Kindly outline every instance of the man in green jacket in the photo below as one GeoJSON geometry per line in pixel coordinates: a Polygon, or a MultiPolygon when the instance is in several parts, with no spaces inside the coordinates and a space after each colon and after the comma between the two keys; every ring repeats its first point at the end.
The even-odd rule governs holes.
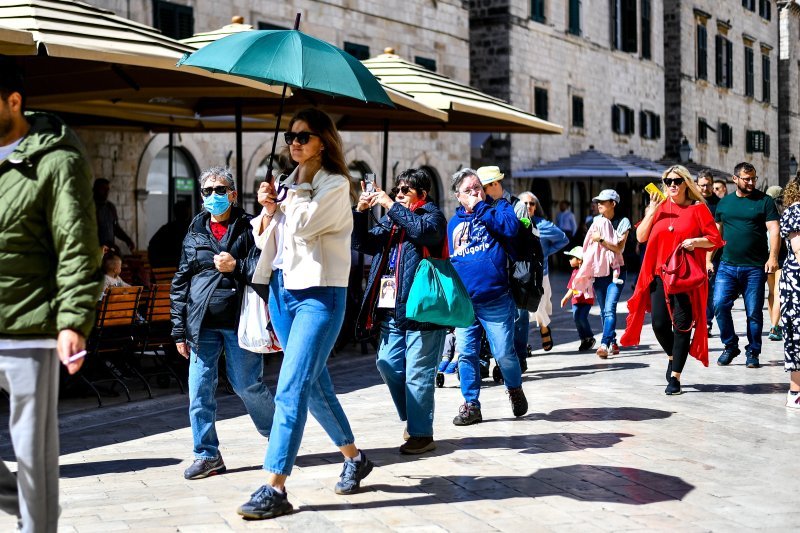
{"type": "Polygon", "coordinates": [[[19,517],[21,530],[25,532],[56,532],[59,512],[58,503],[59,440],[57,418],[59,361],[71,375],[81,369],[87,336],[93,324],[95,306],[101,292],[100,254],[91,185],[91,174],[76,137],[59,118],[43,113],[24,113],[24,88],[21,73],[12,60],[0,55],[0,385],[10,396],[11,412],[9,428],[19,469],[15,477],[0,460],[0,509],[19,517]]]}

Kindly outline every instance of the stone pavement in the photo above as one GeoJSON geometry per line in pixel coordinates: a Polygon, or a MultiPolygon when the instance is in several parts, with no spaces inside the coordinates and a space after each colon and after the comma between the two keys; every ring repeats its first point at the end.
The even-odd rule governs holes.
{"type": "MultiPolygon", "coordinates": [[[[227,474],[189,483],[181,477],[192,452],[185,397],[176,395],[62,416],[61,531],[220,531],[261,529],[320,531],[641,531],[664,530],[693,531],[797,531],[800,524],[798,500],[800,413],[784,409],[788,377],[782,370],[782,344],[765,340],[762,369],[746,369],[742,355],[728,368],[713,365],[721,349],[717,337],[711,339],[712,366],[705,368],[690,359],[683,375],[684,395],[669,398],[663,394],[665,361],[647,325],[641,346],[604,361],[592,354],[576,353],[577,342],[568,310],[556,310],[553,326],[556,349],[546,354],[538,349],[523,380],[531,412],[515,421],[503,388],[486,379],[482,395],[484,423],[459,428],[450,424],[461,400],[455,377],[437,391],[435,431],[438,449],[417,458],[398,455],[403,431],[370,356],[346,354],[331,360],[332,375],[360,446],[378,466],[364,482],[361,494],[339,497],[332,491],[341,469],[341,458],[316,422],[310,418],[296,467],[287,485],[296,513],[270,521],[244,522],[234,511],[266,479],[261,466],[266,441],[257,434],[238,399],[220,393],[218,430],[228,470],[227,474]]],[[[0,433],[0,452],[7,461],[11,454],[6,432],[0,433]]],[[[566,278],[553,280],[556,309],[566,278]]],[[[0,515],[0,532],[13,529],[12,518],[0,515]]],[[[737,307],[734,318],[742,331],[743,312],[737,307]]]]}

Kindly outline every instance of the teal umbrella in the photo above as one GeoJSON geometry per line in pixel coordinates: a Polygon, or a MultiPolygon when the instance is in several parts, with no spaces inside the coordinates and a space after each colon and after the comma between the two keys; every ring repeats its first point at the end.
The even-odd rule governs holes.
{"type": "Polygon", "coordinates": [[[236,75],[272,85],[285,84],[295,89],[309,90],[332,96],[344,96],[368,102],[395,107],[375,76],[359,61],[349,54],[333,45],[296,30],[254,30],[228,35],[183,58],[178,64],[198,67],[212,72],[236,75]]]}
{"type": "MultiPolygon", "coordinates": [[[[363,64],[346,52],[324,41],[312,37],[299,31],[300,14],[298,12],[293,30],[257,30],[232,34],[207,45],[194,53],[184,55],[177,64],[197,67],[214,72],[241,76],[271,85],[284,84],[278,113],[266,179],[270,179],[287,86],[303,91],[307,90],[333,96],[349,97],[369,103],[395,107],[377,79],[363,64]]],[[[237,107],[237,124],[241,112],[237,107]]]]}

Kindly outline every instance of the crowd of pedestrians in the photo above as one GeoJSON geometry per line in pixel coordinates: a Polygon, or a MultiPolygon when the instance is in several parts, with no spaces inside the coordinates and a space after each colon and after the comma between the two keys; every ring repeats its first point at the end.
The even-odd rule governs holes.
{"type": "MultiPolygon", "coordinates": [[[[355,494],[375,466],[357,443],[326,366],[344,321],[353,250],[373,257],[356,320],[356,338],[378,338],[376,365],[405,429],[400,454],[423,454],[434,450],[434,404],[436,371],[448,326],[411,319],[406,307],[418,267],[427,257],[448,258],[467,294],[475,316],[473,324],[454,329],[462,401],[452,422],[460,427],[482,422],[481,355],[484,338],[500,372],[513,417],[522,417],[529,410],[521,376],[527,367],[529,326],[535,321],[545,352],[554,347],[548,258],[564,250],[579,231],[569,203],[561,201],[555,223],[549,221],[536,195],[527,191],[514,198],[503,186],[504,175],[498,167],[464,168],[452,175],[451,192],[458,204],[449,222],[430,196],[434,186],[427,172],[413,168],[397,174],[390,192],[364,185],[354,207],[342,140],[330,116],[310,108],[294,114],[284,135],[294,167],[290,174],[262,183],[257,193],[261,211],[255,218],[237,205],[238,192],[229,169],[216,167],[203,171],[198,180],[204,209],[188,223],[171,292],[172,334],[178,353],[189,360],[189,407],[194,459],[183,475],[196,481],[226,471],[215,429],[218,362],[224,351],[228,379],[267,444],[264,459],[265,481],[237,510],[244,519],[268,519],[293,511],[285,486],[297,459],[309,412],[319,423],[342,454],[342,468],[334,493],[355,494]],[[238,333],[243,293],[251,287],[266,300],[266,313],[284,354],[273,397],[263,378],[263,356],[240,347],[238,333]],[[515,264],[522,256],[516,236],[530,230],[542,255],[539,308],[530,312],[512,298],[515,264]]],[[[597,342],[587,318],[594,301],[600,306],[602,330],[595,354],[604,360],[639,342],[647,313],[651,314],[653,332],[666,357],[666,395],[679,395],[688,355],[708,365],[708,337],[715,319],[724,348],[716,363],[725,367],[742,352],[730,312],[736,299],[743,297],[747,318],[746,368],[760,368],[765,284],[770,287],[770,339],[783,340],[790,385],[785,405],[800,409],[800,311],[795,296],[800,288],[800,179],[762,193],[754,166],[742,162],[733,170],[734,193],[702,171],[695,180],[682,165],[668,168],[636,226],[617,212],[622,198],[610,188],[592,198],[594,208],[583,243],[565,252],[573,270],[560,306],[571,304],[581,351],[592,350],[597,342]],[[617,342],[616,312],[628,275],[623,255],[631,230],[645,249],[623,333],[617,342]],[[677,275],[673,260],[685,267],[677,275]]],[[[91,183],[89,169],[73,134],[58,118],[44,114],[24,114],[24,91],[19,72],[0,62],[0,177],[28,191],[14,207],[19,225],[4,229],[3,252],[24,267],[4,271],[0,301],[0,386],[10,391],[12,411],[11,435],[20,470],[16,477],[0,462],[0,508],[19,517],[22,531],[55,531],[58,517],[58,435],[56,409],[59,362],[71,374],[80,370],[96,302],[104,285],[119,286],[121,264],[113,239],[134,243],[118,226],[107,180],[91,183]]]]}

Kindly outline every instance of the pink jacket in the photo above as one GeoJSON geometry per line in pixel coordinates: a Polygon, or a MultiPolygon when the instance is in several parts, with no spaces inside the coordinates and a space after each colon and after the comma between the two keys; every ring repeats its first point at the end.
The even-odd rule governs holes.
{"type": "Polygon", "coordinates": [[[617,235],[610,220],[604,217],[600,216],[595,218],[586,235],[583,245],[583,262],[573,282],[573,289],[584,292],[591,289],[594,278],[607,276],[624,264],[621,254],[613,252],[604,247],[598,242],[594,242],[590,239],[595,232],[599,233],[602,239],[616,245],[618,240],[617,235]]]}

